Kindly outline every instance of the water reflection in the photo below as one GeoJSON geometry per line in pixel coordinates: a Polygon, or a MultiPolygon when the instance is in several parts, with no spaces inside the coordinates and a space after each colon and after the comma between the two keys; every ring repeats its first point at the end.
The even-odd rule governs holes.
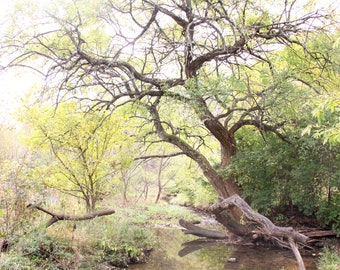
{"type": "MultiPolygon", "coordinates": [[[[157,238],[157,245],[151,255],[148,263],[139,265],[132,266],[131,269],[140,270],[184,270],[199,269],[220,270],[298,270],[294,256],[290,250],[277,250],[254,247],[244,247],[228,245],[213,241],[198,240],[197,237],[183,234],[181,230],[177,229],[163,229],[155,229],[155,233],[157,238]],[[236,258],[237,262],[233,263],[227,261],[231,258],[236,258]]],[[[316,270],[315,258],[309,257],[304,258],[307,270],[316,270]]]]}

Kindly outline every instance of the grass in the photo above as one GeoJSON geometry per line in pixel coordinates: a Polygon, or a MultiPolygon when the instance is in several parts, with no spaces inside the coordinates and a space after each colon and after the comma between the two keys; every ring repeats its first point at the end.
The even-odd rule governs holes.
{"type": "Polygon", "coordinates": [[[335,248],[324,248],[323,252],[318,264],[318,270],[339,270],[340,268],[340,250],[336,250],[335,248]]]}
{"type": "Polygon", "coordinates": [[[46,229],[45,224],[49,217],[43,217],[43,223],[32,225],[30,232],[22,236],[13,244],[11,252],[1,254],[0,263],[0,269],[25,269],[29,270],[34,269],[38,270],[43,269],[51,270],[56,269],[97,269],[99,265],[103,268],[122,267],[126,267],[130,264],[142,262],[146,261],[151,249],[155,246],[155,240],[152,234],[152,230],[145,229],[158,225],[167,225],[177,224],[179,219],[182,218],[192,221],[199,219],[194,213],[182,207],[162,203],[158,204],[148,204],[141,206],[135,206],[116,208],[116,213],[110,216],[100,217],[91,220],[78,222],[70,221],[61,221],[46,229]]]}
{"type": "Polygon", "coordinates": [[[135,217],[133,219],[135,224],[146,225],[150,226],[157,225],[163,225],[178,224],[178,220],[181,218],[192,221],[196,221],[200,219],[191,211],[187,209],[177,205],[169,205],[165,203],[158,204],[149,204],[145,206],[138,206],[134,208],[124,209],[122,214],[125,216],[135,217]]]}

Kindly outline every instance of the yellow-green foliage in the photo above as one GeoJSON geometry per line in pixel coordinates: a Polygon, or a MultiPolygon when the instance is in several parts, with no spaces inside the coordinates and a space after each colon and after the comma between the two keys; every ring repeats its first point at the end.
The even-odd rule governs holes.
{"type": "Polygon", "coordinates": [[[97,201],[108,194],[109,186],[115,183],[115,174],[118,169],[127,167],[131,164],[133,156],[133,140],[125,126],[128,120],[124,112],[118,112],[112,115],[105,111],[90,111],[83,113],[75,103],[62,103],[56,109],[46,104],[31,107],[25,111],[22,118],[31,127],[31,134],[27,136],[25,140],[31,151],[37,152],[39,163],[37,162],[34,177],[41,180],[47,185],[74,196],[97,201]]]}

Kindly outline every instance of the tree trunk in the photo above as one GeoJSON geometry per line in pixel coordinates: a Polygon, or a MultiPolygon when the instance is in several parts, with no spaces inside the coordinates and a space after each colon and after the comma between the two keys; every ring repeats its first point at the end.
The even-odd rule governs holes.
{"type": "Polygon", "coordinates": [[[123,197],[123,205],[125,205],[128,201],[127,195],[128,183],[128,179],[127,179],[125,171],[122,169],[121,171],[120,169],[121,176],[121,180],[123,184],[123,189],[122,193],[123,197]]]}
{"type": "MultiPolygon", "coordinates": [[[[162,192],[162,185],[161,176],[163,168],[163,158],[161,158],[159,164],[157,176],[157,183],[158,189],[157,196],[155,202],[156,203],[158,203],[162,192]]],[[[165,154],[165,150],[163,148],[163,154],[165,154]]]]}
{"type": "Polygon", "coordinates": [[[91,200],[90,196],[86,196],[84,197],[86,209],[87,212],[91,212],[92,210],[91,200]]]}
{"type": "Polygon", "coordinates": [[[158,186],[158,190],[155,202],[157,204],[159,201],[161,194],[162,190],[161,186],[158,186]]]}
{"type": "MultiPolygon", "coordinates": [[[[219,121],[212,116],[203,100],[201,100],[200,103],[203,109],[202,108],[203,113],[200,114],[200,117],[206,127],[214,136],[220,143],[221,153],[221,160],[220,167],[223,171],[231,162],[232,157],[236,154],[236,141],[233,133],[229,132],[227,128],[222,125],[219,121]]],[[[226,180],[214,170],[214,173],[204,173],[205,175],[210,181],[212,183],[218,194],[222,198],[226,198],[235,194],[240,195],[240,191],[238,185],[237,185],[233,176],[229,176],[226,180]]],[[[237,215],[235,217],[237,220],[237,215]]]]}

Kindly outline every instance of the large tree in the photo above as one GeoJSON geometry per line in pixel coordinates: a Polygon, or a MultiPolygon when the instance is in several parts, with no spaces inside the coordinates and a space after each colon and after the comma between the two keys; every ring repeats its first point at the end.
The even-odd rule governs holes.
{"type": "MultiPolygon", "coordinates": [[[[316,92],[322,91],[325,79],[332,72],[330,56],[310,46],[318,32],[328,41],[327,31],[332,29],[331,15],[324,10],[313,10],[312,5],[301,1],[285,1],[275,2],[275,8],[269,1],[245,0],[240,1],[230,0],[182,0],[160,1],[147,0],[113,1],[101,1],[100,5],[86,4],[82,1],[74,1],[69,5],[51,6],[49,16],[53,21],[48,29],[46,17],[42,18],[43,26],[25,29],[7,37],[4,44],[10,44],[4,49],[14,59],[5,66],[28,66],[44,74],[47,82],[45,92],[58,99],[73,97],[99,109],[112,109],[131,103],[145,110],[136,114],[153,129],[147,135],[157,134],[161,141],[171,144],[197,163],[220,197],[227,200],[213,207],[218,220],[234,233],[245,236],[252,234],[254,221],[268,235],[272,233],[268,221],[250,213],[240,197],[240,188],[234,178],[223,173],[237,150],[236,133],[245,126],[254,126],[254,131],[274,133],[285,141],[284,128],[286,121],[282,105],[286,108],[290,106],[292,94],[306,88],[316,92]],[[214,158],[205,155],[207,145],[214,152],[214,158]],[[248,225],[241,224],[244,216],[252,220],[248,225]],[[169,113],[169,106],[176,107],[169,113]]],[[[275,239],[288,237],[287,231],[276,231],[275,239]]]]}

